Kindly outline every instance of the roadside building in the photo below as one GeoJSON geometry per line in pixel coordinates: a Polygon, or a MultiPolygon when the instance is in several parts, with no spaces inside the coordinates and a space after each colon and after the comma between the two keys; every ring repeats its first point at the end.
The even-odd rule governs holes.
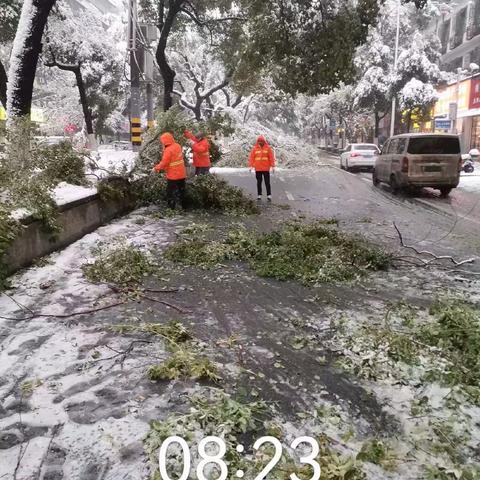
{"type": "Polygon", "coordinates": [[[471,77],[462,79],[438,90],[439,99],[436,104],[434,110],[434,115],[437,127],[435,131],[456,131],[461,137],[463,151],[468,151],[473,148],[480,148],[480,74],[471,77]],[[455,118],[455,114],[452,111],[453,105],[457,105],[456,109],[456,122],[450,121],[455,118]]]}
{"type": "Polygon", "coordinates": [[[480,63],[480,0],[460,0],[454,5],[443,5],[440,9],[441,15],[432,23],[431,28],[437,35],[441,44],[441,55],[440,65],[442,70],[454,73],[457,80],[438,90],[439,99],[434,107],[434,115],[437,127],[435,131],[456,131],[461,137],[463,150],[467,151],[472,148],[480,148],[480,71],[479,67],[480,63]]]}
{"type": "Polygon", "coordinates": [[[441,44],[441,66],[443,70],[455,72],[459,69],[468,69],[471,63],[475,63],[480,65],[480,0],[459,0],[459,2],[453,5],[442,5],[440,8],[441,15],[435,19],[431,27],[437,34],[441,44]]]}

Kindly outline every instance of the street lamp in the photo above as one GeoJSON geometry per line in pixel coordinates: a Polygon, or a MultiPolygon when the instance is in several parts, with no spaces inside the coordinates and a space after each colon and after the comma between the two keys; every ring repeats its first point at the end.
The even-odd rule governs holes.
{"type": "MultiPolygon", "coordinates": [[[[398,0],[397,7],[397,14],[396,37],[395,41],[394,64],[394,74],[398,73],[397,72],[398,54],[399,45],[400,23],[400,18],[401,0],[398,0]]],[[[394,135],[395,120],[396,108],[396,97],[394,94],[392,100],[391,117],[390,136],[394,135]]]]}

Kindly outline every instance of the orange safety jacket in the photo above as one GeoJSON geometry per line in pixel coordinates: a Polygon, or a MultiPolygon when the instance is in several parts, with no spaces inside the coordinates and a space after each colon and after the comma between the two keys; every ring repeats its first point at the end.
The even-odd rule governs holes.
{"type": "Polygon", "coordinates": [[[260,136],[250,154],[249,163],[249,167],[254,169],[258,172],[268,172],[271,168],[275,167],[275,156],[272,148],[268,144],[263,136],[260,136]],[[259,143],[263,141],[265,146],[261,147],[259,143]]]}
{"type": "Polygon", "coordinates": [[[186,138],[190,139],[194,142],[192,146],[193,156],[193,165],[196,167],[211,167],[210,150],[210,145],[208,139],[204,138],[200,140],[195,137],[191,132],[187,131],[184,134],[186,138]]]}
{"type": "Polygon", "coordinates": [[[159,172],[163,170],[166,172],[166,178],[169,180],[181,180],[186,178],[186,170],[182,148],[179,144],[175,142],[173,135],[169,133],[166,133],[160,136],[160,142],[164,145],[164,150],[161,162],[155,166],[155,171],[159,172]]]}

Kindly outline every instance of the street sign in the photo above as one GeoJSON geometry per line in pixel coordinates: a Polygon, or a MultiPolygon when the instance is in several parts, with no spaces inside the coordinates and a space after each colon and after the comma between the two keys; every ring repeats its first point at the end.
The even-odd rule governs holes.
{"type": "Polygon", "coordinates": [[[451,102],[453,103],[449,103],[449,119],[455,121],[457,118],[457,103],[455,102],[451,102]]]}
{"type": "Polygon", "coordinates": [[[435,130],[444,130],[449,131],[452,127],[452,120],[448,119],[435,119],[435,130]]]}

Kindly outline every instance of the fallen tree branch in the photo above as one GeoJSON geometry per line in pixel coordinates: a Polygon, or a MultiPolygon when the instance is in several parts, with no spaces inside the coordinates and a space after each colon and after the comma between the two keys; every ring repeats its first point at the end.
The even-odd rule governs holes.
{"type": "Polygon", "coordinates": [[[177,311],[184,314],[191,313],[191,312],[165,301],[156,299],[146,295],[140,295],[140,297],[146,300],[164,305],[177,311]]]}
{"type": "Polygon", "coordinates": [[[116,354],[106,358],[102,358],[89,361],[88,363],[93,364],[107,361],[111,360],[115,360],[111,368],[115,365],[120,364],[122,368],[125,361],[127,357],[133,350],[136,344],[153,344],[154,342],[147,340],[142,340],[138,339],[132,341],[125,350],[120,351],[113,348],[107,345],[105,345],[106,348],[114,352],[116,354]]]}
{"type": "Polygon", "coordinates": [[[424,265],[428,265],[436,261],[447,260],[452,262],[456,266],[460,266],[466,264],[470,264],[475,262],[476,258],[472,258],[460,261],[455,260],[452,256],[442,255],[444,256],[438,256],[433,253],[429,251],[423,250],[419,250],[414,247],[410,245],[405,244],[402,234],[394,221],[393,225],[398,235],[399,240],[402,247],[409,249],[413,251],[419,255],[427,255],[433,258],[430,260],[419,259],[424,265]]]}
{"type": "Polygon", "coordinates": [[[91,314],[106,310],[125,304],[127,302],[124,300],[118,302],[104,306],[96,308],[75,312],[68,314],[46,314],[34,312],[29,316],[21,318],[15,318],[0,316],[0,319],[12,321],[25,321],[30,320],[36,318],[53,318],[64,319],[79,316],[91,314]]]}
{"type": "Polygon", "coordinates": [[[8,298],[20,308],[20,309],[28,311],[29,313],[33,314],[33,311],[28,307],[27,307],[16,300],[15,300],[13,296],[10,295],[5,292],[2,292],[3,296],[4,295],[8,298]]]}

